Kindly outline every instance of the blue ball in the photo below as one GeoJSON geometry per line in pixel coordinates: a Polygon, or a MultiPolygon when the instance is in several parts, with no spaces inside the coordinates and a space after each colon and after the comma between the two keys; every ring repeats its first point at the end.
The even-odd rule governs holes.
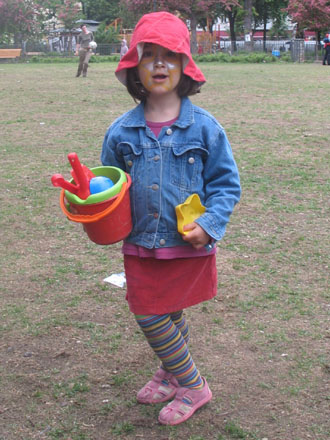
{"type": "Polygon", "coordinates": [[[113,186],[114,185],[111,179],[107,177],[103,176],[95,176],[97,177],[93,177],[90,181],[90,193],[93,194],[102,192],[107,190],[113,186]]]}

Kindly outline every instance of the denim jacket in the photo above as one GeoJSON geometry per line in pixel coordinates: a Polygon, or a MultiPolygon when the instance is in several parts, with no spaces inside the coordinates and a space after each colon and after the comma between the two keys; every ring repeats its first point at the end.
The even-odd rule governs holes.
{"type": "Polygon", "coordinates": [[[157,138],[146,124],[143,103],[118,118],[108,129],[104,139],[100,162],[105,166],[116,166],[130,174],[132,181],[130,193],[133,227],[132,232],[125,241],[148,248],[157,248],[190,245],[183,241],[177,229],[175,206],[184,202],[189,195],[197,193],[206,209],[205,213],[195,221],[215,240],[219,240],[223,237],[229,217],[240,197],[240,184],[238,170],[225,132],[215,118],[206,111],[192,104],[189,98],[183,98],[179,117],[171,127],[164,127],[157,138]]]}

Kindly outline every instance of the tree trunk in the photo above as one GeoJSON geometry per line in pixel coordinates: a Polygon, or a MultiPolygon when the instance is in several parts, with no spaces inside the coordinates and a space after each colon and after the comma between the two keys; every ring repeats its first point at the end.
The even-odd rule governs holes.
{"type": "Polygon", "coordinates": [[[244,23],[245,43],[245,49],[248,51],[252,51],[253,44],[252,39],[252,0],[244,0],[244,13],[245,11],[244,19],[244,23]]]}
{"type": "Polygon", "coordinates": [[[70,31],[69,37],[68,52],[71,53],[72,51],[72,43],[73,35],[70,31]]]}
{"type": "Polygon", "coordinates": [[[267,34],[267,22],[268,20],[267,15],[265,12],[263,19],[263,51],[266,52],[267,52],[266,44],[267,34]]]}
{"type": "Polygon", "coordinates": [[[197,36],[197,30],[196,32],[197,25],[197,21],[196,16],[192,15],[190,18],[191,34],[191,52],[192,54],[196,54],[198,53],[197,36]]]}
{"type": "Polygon", "coordinates": [[[236,12],[233,13],[232,11],[227,11],[226,14],[229,20],[230,28],[231,47],[231,52],[233,53],[237,51],[236,37],[235,28],[235,24],[236,12]]]}

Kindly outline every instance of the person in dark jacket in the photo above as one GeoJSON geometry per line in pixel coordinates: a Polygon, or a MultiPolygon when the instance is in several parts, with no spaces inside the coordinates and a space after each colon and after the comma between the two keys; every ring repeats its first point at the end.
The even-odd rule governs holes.
{"type": "Polygon", "coordinates": [[[326,65],[326,61],[330,66],[330,60],[328,59],[329,49],[328,49],[328,52],[326,48],[330,48],[330,41],[329,34],[326,34],[324,39],[323,41],[324,47],[323,45],[324,50],[323,65],[326,65]]]}

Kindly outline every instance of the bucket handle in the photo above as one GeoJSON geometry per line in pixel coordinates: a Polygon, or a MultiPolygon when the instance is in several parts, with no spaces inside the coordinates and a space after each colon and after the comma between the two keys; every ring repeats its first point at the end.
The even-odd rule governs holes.
{"type": "Polygon", "coordinates": [[[128,188],[127,187],[127,182],[124,182],[121,190],[119,194],[114,203],[109,205],[104,211],[90,215],[73,214],[69,212],[65,205],[64,199],[65,195],[64,189],[61,190],[60,199],[60,206],[63,212],[68,218],[70,220],[77,222],[86,224],[95,222],[100,220],[114,211],[122,201],[128,188]]]}

